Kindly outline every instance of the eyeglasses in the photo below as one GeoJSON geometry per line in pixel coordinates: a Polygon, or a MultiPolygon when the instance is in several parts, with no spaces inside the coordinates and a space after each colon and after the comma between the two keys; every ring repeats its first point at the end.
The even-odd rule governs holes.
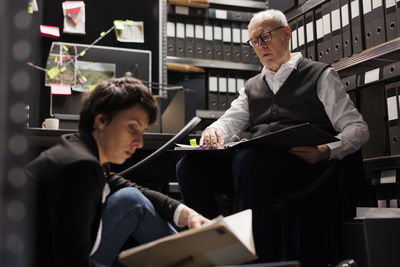
{"type": "Polygon", "coordinates": [[[279,26],[279,27],[274,29],[270,31],[265,31],[263,32],[258,36],[254,38],[249,39],[247,42],[250,46],[255,47],[259,46],[260,44],[259,40],[261,40],[264,44],[269,42],[270,40],[271,42],[272,37],[271,33],[274,31],[275,31],[284,27],[285,26],[279,26]]]}

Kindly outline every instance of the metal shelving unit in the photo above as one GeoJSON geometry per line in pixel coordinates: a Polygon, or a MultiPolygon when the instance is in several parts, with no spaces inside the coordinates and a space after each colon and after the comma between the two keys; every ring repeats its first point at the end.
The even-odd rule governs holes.
{"type": "Polygon", "coordinates": [[[364,159],[364,169],[369,171],[378,170],[391,169],[398,168],[399,165],[400,167],[400,155],[394,155],[390,156],[385,156],[373,158],[364,159]]]}
{"type": "Polygon", "coordinates": [[[369,49],[363,51],[348,58],[344,58],[337,62],[331,64],[334,69],[339,72],[342,77],[346,77],[351,75],[357,73],[363,72],[389,64],[396,61],[400,61],[400,37],[384,43],[369,49]]]}
{"type": "Polygon", "coordinates": [[[256,9],[266,9],[266,4],[265,2],[246,0],[228,0],[230,1],[222,0],[209,0],[210,5],[213,6],[227,6],[242,7],[256,9]]]}
{"type": "Polygon", "coordinates": [[[286,16],[288,21],[290,21],[300,15],[326,2],[330,0],[309,0],[305,2],[305,3],[298,7],[294,9],[290,10],[285,14],[286,16]]]}
{"type": "Polygon", "coordinates": [[[190,58],[184,58],[168,56],[167,58],[167,62],[170,63],[177,63],[190,65],[199,67],[208,68],[224,69],[233,70],[255,71],[259,71],[263,70],[261,65],[252,64],[238,63],[229,61],[215,60],[200,59],[190,58]]]}

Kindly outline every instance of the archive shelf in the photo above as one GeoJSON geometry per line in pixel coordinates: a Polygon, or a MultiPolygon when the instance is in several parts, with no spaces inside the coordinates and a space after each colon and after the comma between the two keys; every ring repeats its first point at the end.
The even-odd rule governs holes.
{"type": "Polygon", "coordinates": [[[207,68],[223,69],[230,70],[238,70],[255,71],[259,71],[263,70],[261,65],[253,64],[240,63],[228,61],[216,60],[200,59],[190,58],[186,58],[167,56],[167,63],[177,63],[190,65],[198,67],[207,68]]]}

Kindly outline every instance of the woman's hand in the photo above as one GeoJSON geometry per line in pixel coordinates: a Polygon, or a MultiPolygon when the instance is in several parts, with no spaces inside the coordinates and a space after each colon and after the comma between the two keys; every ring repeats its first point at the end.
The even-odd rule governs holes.
{"type": "Polygon", "coordinates": [[[196,228],[200,227],[206,223],[210,221],[210,220],[204,217],[192,209],[188,207],[185,207],[182,211],[179,218],[179,223],[180,225],[184,225],[191,229],[192,228],[196,228]]]}

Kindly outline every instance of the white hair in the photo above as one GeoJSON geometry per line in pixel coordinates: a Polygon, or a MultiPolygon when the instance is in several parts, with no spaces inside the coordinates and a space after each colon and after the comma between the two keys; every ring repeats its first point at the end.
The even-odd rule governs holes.
{"type": "Polygon", "coordinates": [[[268,10],[261,11],[255,14],[248,24],[248,26],[255,23],[257,24],[266,21],[276,22],[282,26],[288,26],[288,23],[286,18],[284,14],[279,10],[271,9],[266,9],[268,10]]]}

